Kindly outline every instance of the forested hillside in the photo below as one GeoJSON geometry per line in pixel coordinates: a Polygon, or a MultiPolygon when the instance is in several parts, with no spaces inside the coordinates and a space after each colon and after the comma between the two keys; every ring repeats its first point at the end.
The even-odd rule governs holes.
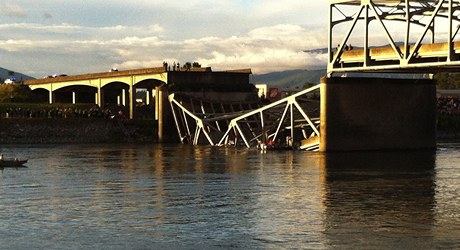
{"type": "Polygon", "coordinates": [[[304,85],[309,84],[315,83],[319,83],[321,77],[325,76],[326,72],[326,69],[322,69],[318,70],[292,70],[280,72],[275,72],[266,74],[258,75],[253,75],[252,83],[257,84],[267,84],[271,86],[276,86],[286,88],[303,88],[304,85]]]}

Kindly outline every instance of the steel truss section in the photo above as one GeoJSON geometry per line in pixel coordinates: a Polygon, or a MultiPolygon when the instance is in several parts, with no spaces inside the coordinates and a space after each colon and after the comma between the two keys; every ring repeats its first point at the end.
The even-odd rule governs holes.
{"type": "Polygon", "coordinates": [[[192,142],[194,146],[197,145],[199,141],[201,134],[204,134],[206,138],[210,145],[214,146],[215,144],[210,135],[207,129],[210,125],[205,126],[204,119],[191,111],[184,107],[184,105],[175,99],[175,93],[168,96],[170,102],[171,108],[177,131],[182,143],[188,142],[192,142]],[[191,131],[192,125],[194,125],[195,129],[193,135],[191,131]],[[190,125],[191,120],[195,123],[190,125]]]}
{"type": "Polygon", "coordinates": [[[338,72],[376,72],[380,71],[397,72],[436,72],[440,70],[450,70],[460,68],[460,43],[455,41],[460,29],[460,0],[425,0],[421,1],[401,0],[330,0],[329,16],[328,61],[328,75],[338,72]],[[353,33],[361,33],[362,44],[353,44],[360,49],[350,50],[348,45],[351,39],[356,40],[353,33]],[[378,44],[370,44],[370,37],[382,34],[386,39],[386,45],[378,44]],[[335,36],[334,31],[338,26],[349,23],[348,29],[343,37],[343,32],[337,31],[335,36]],[[357,31],[358,24],[365,29],[361,32],[357,31]],[[376,21],[378,29],[370,25],[376,21]],[[334,46],[338,41],[338,47],[334,46]]]}
{"type": "Polygon", "coordinates": [[[303,133],[304,137],[303,139],[308,139],[312,137],[319,137],[320,135],[318,128],[319,124],[319,120],[317,119],[310,118],[298,102],[298,99],[319,89],[319,85],[315,86],[260,108],[249,112],[236,118],[232,119],[226,132],[217,145],[224,145],[224,142],[229,140],[229,138],[240,138],[243,140],[246,147],[257,145],[262,141],[270,140],[276,142],[278,138],[280,131],[285,129],[289,130],[289,139],[294,142],[297,141],[295,137],[295,129],[298,128],[303,129],[307,128],[311,129],[311,134],[307,134],[303,133]],[[251,117],[259,120],[262,125],[261,130],[251,136],[251,134],[245,133],[241,130],[240,124],[244,124],[246,119],[251,117]],[[270,111],[279,111],[281,106],[283,111],[280,117],[271,123],[267,123],[267,119],[265,117],[270,111]],[[295,117],[295,110],[299,113],[300,117],[295,117]]]}
{"type": "MultiPolygon", "coordinates": [[[[303,149],[316,150],[319,148],[319,118],[312,118],[312,110],[308,110],[307,104],[314,92],[319,92],[320,84],[312,87],[272,103],[261,108],[221,114],[215,113],[206,113],[203,107],[201,113],[191,111],[186,107],[172,93],[169,97],[174,119],[178,133],[183,143],[189,142],[195,145],[200,144],[200,137],[205,136],[206,140],[201,141],[213,146],[235,145],[242,145],[248,147],[256,147],[262,144],[267,145],[269,141],[276,142],[282,133],[289,141],[283,141],[283,145],[293,148],[298,146],[303,149]],[[227,124],[226,130],[221,129],[225,127],[221,124],[227,124]]],[[[317,115],[319,110],[315,110],[317,115]]]]}

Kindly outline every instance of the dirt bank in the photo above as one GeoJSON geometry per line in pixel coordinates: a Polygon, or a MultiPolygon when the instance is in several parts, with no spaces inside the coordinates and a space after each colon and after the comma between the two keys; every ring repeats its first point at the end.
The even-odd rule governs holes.
{"type": "Polygon", "coordinates": [[[109,119],[80,119],[76,118],[64,119],[24,119],[18,118],[16,119],[0,119],[0,144],[28,144],[51,143],[113,143],[136,142],[154,142],[152,134],[142,133],[146,129],[139,129],[134,125],[126,124],[124,129],[117,121],[109,119]]]}

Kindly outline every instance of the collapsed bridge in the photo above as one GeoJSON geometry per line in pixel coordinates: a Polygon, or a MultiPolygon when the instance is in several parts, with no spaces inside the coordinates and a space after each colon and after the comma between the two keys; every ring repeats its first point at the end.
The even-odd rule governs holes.
{"type": "Polygon", "coordinates": [[[184,94],[177,93],[169,95],[169,99],[177,131],[183,143],[191,143],[195,145],[203,143],[215,146],[231,145],[238,146],[254,147],[265,145],[275,148],[299,148],[309,150],[319,150],[319,125],[319,92],[320,84],[261,107],[259,102],[250,101],[237,103],[198,99],[184,94]]]}

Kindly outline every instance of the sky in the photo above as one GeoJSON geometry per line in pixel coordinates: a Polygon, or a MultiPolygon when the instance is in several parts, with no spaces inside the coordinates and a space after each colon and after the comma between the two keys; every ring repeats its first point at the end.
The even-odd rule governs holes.
{"type": "Polygon", "coordinates": [[[114,67],[122,70],[155,67],[161,67],[163,62],[173,63],[198,62],[203,66],[212,67],[213,71],[249,68],[256,74],[295,69],[307,69],[325,66],[327,61],[325,54],[306,53],[302,51],[327,47],[328,1],[298,0],[275,1],[271,0],[177,0],[173,1],[159,0],[42,0],[38,1],[24,0],[3,0],[0,4],[0,67],[19,72],[38,78],[56,73],[73,75],[100,72],[105,72],[114,67]]]}

